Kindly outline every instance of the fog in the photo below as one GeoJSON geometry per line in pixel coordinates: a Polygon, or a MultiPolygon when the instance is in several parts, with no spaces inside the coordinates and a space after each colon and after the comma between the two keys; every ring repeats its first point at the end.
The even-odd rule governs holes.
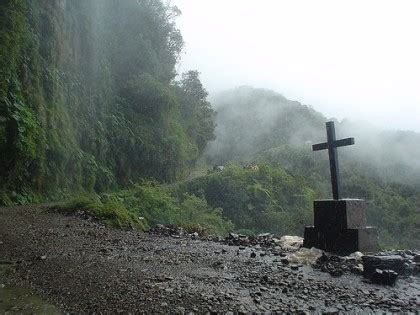
{"type": "Polygon", "coordinates": [[[347,118],[356,121],[365,121],[387,129],[420,130],[420,43],[418,39],[420,2],[415,0],[397,1],[374,0],[370,1],[288,1],[266,0],[262,1],[236,0],[223,1],[219,0],[178,0],[173,1],[183,13],[177,22],[186,44],[178,71],[182,72],[188,69],[198,69],[201,73],[201,79],[211,94],[243,85],[272,89],[290,99],[309,104],[328,117],[347,118]]]}
{"type": "MultiPolygon", "coordinates": [[[[307,165],[298,163],[303,158],[318,164],[317,172],[328,174],[327,153],[312,153],[312,144],[326,141],[325,122],[327,118],[312,108],[290,100],[277,93],[267,90],[244,86],[220,93],[211,98],[217,112],[216,140],[208,145],[206,156],[210,164],[222,165],[230,161],[234,161],[243,164],[257,162],[279,165],[288,168],[295,173],[302,172],[306,175],[312,173],[315,169],[307,169],[307,165]]],[[[420,134],[410,131],[386,131],[367,123],[356,123],[346,119],[336,123],[336,131],[338,139],[349,137],[355,137],[355,146],[344,147],[339,149],[341,158],[346,169],[351,172],[356,171],[361,171],[372,176],[388,182],[398,182],[406,184],[413,184],[420,189],[420,134]]]]}

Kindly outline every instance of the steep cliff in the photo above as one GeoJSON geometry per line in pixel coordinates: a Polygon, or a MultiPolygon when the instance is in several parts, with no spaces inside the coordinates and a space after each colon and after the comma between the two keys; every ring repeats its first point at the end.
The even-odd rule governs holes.
{"type": "Polygon", "coordinates": [[[207,95],[200,82],[196,72],[186,73],[182,82],[174,82],[176,64],[183,45],[182,38],[174,23],[178,10],[157,0],[131,1],[102,0],[80,1],[52,0],[7,0],[0,3],[0,173],[0,191],[13,193],[3,193],[3,203],[32,201],[36,195],[59,195],[66,192],[81,190],[104,190],[126,185],[143,177],[169,181],[181,177],[203,151],[205,143],[213,137],[213,111],[206,99],[207,95]],[[201,94],[194,93],[190,87],[201,89],[201,94]]]}

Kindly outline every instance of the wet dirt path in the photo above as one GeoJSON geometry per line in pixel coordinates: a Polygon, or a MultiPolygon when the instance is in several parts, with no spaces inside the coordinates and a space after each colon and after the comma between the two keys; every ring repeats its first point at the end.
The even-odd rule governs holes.
{"type": "Polygon", "coordinates": [[[267,311],[300,312],[310,311],[321,312],[354,311],[358,312],[393,311],[418,311],[419,287],[418,278],[400,280],[395,287],[383,287],[363,283],[360,276],[348,275],[338,278],[305,267],[294,270],[282,264],[278,256],[262,255],[258,249],[256,258],[249,257],[252,250],[186,238],[175,238],[149,235],[144,233],[108,229],[95,222],[72,216],[65,216],[37,206],[28,207],[0,208],[0,261],[11,266],[14,272],[0,273],[0,283],[9,289],[11,285],[37,294],[49,305],[54,305],[63,311],[74,312],[180,312],[263,312],[267,311]]]}

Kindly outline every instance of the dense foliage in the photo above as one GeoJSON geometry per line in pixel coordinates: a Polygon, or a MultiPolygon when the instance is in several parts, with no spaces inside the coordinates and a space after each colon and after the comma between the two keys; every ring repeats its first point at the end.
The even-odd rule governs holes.
{"type": "MultiPolygon", "coordinates": [[[[327,179],[321,178],[317,172],[311,172],[309,176],[301,176],[296,173],[290,172],[278,166],[261,165],[253,168],[242,167],[234,164],[230,164],[222,171],[213,171],[206,176],[178,186],[178,193],[186,191],[201,196],[206,200],[211,207],[219,207],[223,209],[224,215],[234,223],[236,231],[247,233],[257,233],[270,232],[278,234],[302,235],[304,226],[313,224],[313,200],[330,195],[330,187],[327,179]]],[[[344,174],[350,176],[345,182],[344,190],[351,196],[355,196],[366,199],[369,205],[367,215],[370,223],[379,227],[380,243],[386,247],[405,247],[417,248],[419,233],[416,224],[420,219],[418,210],[419,208],[420,194],[409,187],[400,184],[384,185],[379,185],[377,181],[361,174],[344,174]]]]}
{"type": "Polygon", "coordinates": [[[174,20],[179,13],[177,9],[158,0],[132,1],[102,0],[85,1],[27,0],[5,0],[0,3],[0,171],[0,202],[4,204],[37,201],[36,196],[59,196],[74,191],[102,191],[127,186],[144,178],[172,181],[182,177],[193,165],[206,146],[207,141],[214,138],[214,113],[207,99],[207,94],[200,82],[197,71],[186,72],[179,82],[175,82],[175,69],[183,44],[179,30],[175,27],[174,20]]]}
{"type": "Polygon", "coordinates": [[[79,196],[57,208],[62,211],[84,210],[111,226],[128,229],[138,229],[142,230],[150,228],[157,224],[173,224],[183,227],[188,232],[196,232],[200,234],[217,234],[222,235],[233,230],[233,224],[227,219],[223,217],[222,209],[209,206],[204,198],[183,192],[177,199],[170,193],[167,188],[154,182],[144,182],[135,186],[130,189],[111,193],[104,193],[96,197],[88,196],[79,196]]]}
{"type": "Polygon", "coordinates": [[[249,234],[261,232],[271,232],[279,234],[288,233],[295,235],[301,234],[304,223],[311,223],[311,205],[315,195],[315,191],[307,187],[301,178],[294,177],[279,167],[275,168],[265,165],[255,170],[247,169],[237,165],[231,164],[222,171],[211,172],[206,176],[178,186],[178,192],[188,191],[190,193],[200,196],[206,200],[210,206],[222,208],[225,216],[232,221],[238,231],[249,234]]]}

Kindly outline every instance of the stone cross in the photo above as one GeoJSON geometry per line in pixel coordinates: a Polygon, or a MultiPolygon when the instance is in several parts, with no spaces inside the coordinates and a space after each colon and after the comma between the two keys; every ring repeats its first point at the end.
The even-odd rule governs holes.
{"type": "Polygon", "coordinates": [[[313,145],[313,151],[317,151],[324,150],[328,149],[329,157],[331,178],[333,195],[333,200],[339,200],[341,191],[339,173],[339,168],[337,152],[337,147],[347,146],[355,144],[354,138],[349,138],[338,140],[336,140],[335,130],[335,126],[333,121],[329,121],[331,122],[326,122],[327,136],[327,142],[313,145]]]}

